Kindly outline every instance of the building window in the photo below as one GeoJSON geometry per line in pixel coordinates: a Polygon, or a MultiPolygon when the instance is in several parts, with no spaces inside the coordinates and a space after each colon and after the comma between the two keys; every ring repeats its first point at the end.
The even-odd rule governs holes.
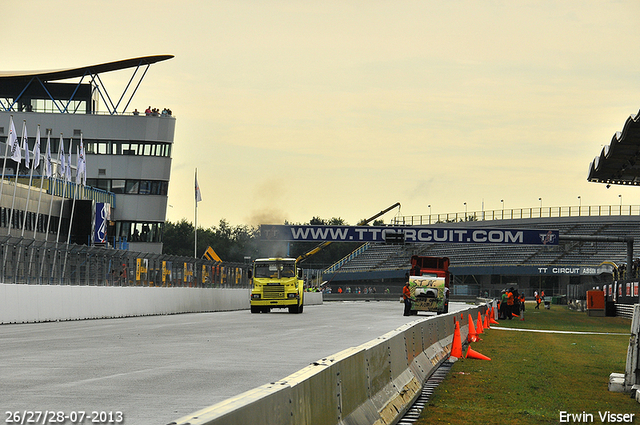
{"type": "Polygon", "coordinates": [[[152,184],[151,181],[142,180],[141,182],[140,180],[139,192],[137,193],[144,195],[151,194],[151,188],[152,184]]]}
{"type": "Polygon", "coordinates": [[[138,194],[139,190],[139,183],[141,183],[137,180],[127,180],[126,183],[126,193],[129,194],[138,194]]]}
{"type": "Polygon", "coordinates": [[[120,194],[125,193],[125,190],[126,182],[123,178],[122,180],[118,179],[113,179],[111,182],[111,192],[120,194]]]}
{"type": "Polygon", "coordinates": [[[125,238],[130,242],[162,242],[162,235],[163,223],[147,222],[137,222],[123,221],[121,222],[116,222],[116,236],[119,238],[125,238]]]}

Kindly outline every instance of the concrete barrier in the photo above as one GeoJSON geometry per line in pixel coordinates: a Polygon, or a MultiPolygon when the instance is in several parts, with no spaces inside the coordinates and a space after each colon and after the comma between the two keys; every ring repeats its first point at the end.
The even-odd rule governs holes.
{"type": "MultiPolygon", "coordinates": [[[[249,309],[250,289],[237,288],[134,287],[50,285],[0,284],[0,324],[11,323],[26,323],[69,320],[125,317],[218,311],[225,311],[249,309]]],[[[304,305],[321,305],[323,301],[323,294],[309,292],[304,295],[304,305]]]]}
{"type": "MultiPolygon", "coordinates": [[[[468,333],[468,319],[460,319],[460,311],[415,321],[360,346],[351,348],[323,359],[277,382],[262,386],[169,423],[169,425],[237,425],[252,424],[261,425],[380,425],[395,424],[406,412],[421,393],[422,386],[438,366],[449,356],[456,321],[460,321],[461,339],[466,340],[468,333]]],[[[483,313],[487,310],[485,305],[462,310],[463,317],[476,317],[479,311],[483,313]]]]}
{"type": "Polygon", "coordinates": [[[319,292],[305,292],[304,295],[304,305],[322,305],[323,303],[323,293],[319,292]]]}
{"type": "Polygon", "coordinates": [[[21,323],[123,317],[199,312],[249,309],[250,289],[216,288],[112,287],[8,284],[0,284],[0,324],[11,323],[21,323]]]}

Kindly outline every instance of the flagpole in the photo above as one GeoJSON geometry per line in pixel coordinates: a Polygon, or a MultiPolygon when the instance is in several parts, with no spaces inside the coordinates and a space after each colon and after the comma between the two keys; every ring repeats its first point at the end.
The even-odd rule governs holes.
{"type": "MultiPolygon", "coordinates": [[[[39,213],[41,204],[42,193],[44,177],[45,173],[43,173],[43,168],[46,164],[44,162],[38,161],[38,165],[40,166],[40,185],[39,190],[40,188],[36,217],[36,224],[34,230],[33,237],[34,241],[36,238],[36,234],[38,226],[39,217],[39,213]]],[[[49,147],[49,134],[47,134],[47,144],[49,147]]],[[[38,135],[40,126],[38,124],[38,135]]],[[[34,153],[34,160],[35,158],[35,152],[34,153]]],[[[35,146],[33,150],[35,151],[35,146]]],[[[39,144],[38,147],[39,150],[39,144]]],[[[38,156],[39,158],[39,153],[38,156]]]]}
{"type": "MultiPolygon", "coordinates": [[[[68,256],[69,245],[70,243],[70,238],[72,227],[76,202],[76,198],[79,197],[78,182],[78,169],[76,172],[76,183],[74,187],[74,190],[72,203],[72,207],[70,215],[70,219],[68,232],[66,244],[67,244],[67,248],[65,251],[65,255],[62,272],[62,276],[65,275],[68,256]]],[[[70,144],[68,158],[70,158],[72,148],[72,144],[70,144]]],[[[79,146],[77,146],[76,155],[79,156],[79,146]]],[[[70,167],[70,162],[68,162],[66,167],[70,167]]],[[[70,169],[66,171],[70,173],[70,169]]]]}
{"type": "MultiPolygon", "coordinates": [[[[30,169],[28,192],[25,207],[22,226],[21,227],[21,233],[20,246],[18,251],[17,264],[19,264],[22,254],[24,238],[24,234],[25,230],[28,213],[29,205],[33,174],[34,169],[35,157],[34,158],[34,163],[30,164],[30,159],[28,142],[28,138],[25,140],[23,140],[23,145],[25,149],[25,166],[30,169]]],[[[38,125],[36,137],[36,144],[39,144],[40,134],[40,126],[38,125]]],[[[25,278],[25,283],[29,284],[30,273],[28,273],[25,278]]],[[[33,249],[31,249],[31,253],[33,254],[33,249]]],[[[17,273],[16,275],[16,284],[17,282],[17,273]]]]}
{"type": "MultiPolygon", "coordinates": [[[[71,213],[67,239],[67,246],[70,242],[70,239],[71,229],[73,222],[73,218],[76,200],[77,197],[79,197],[78,183],[78,175],[76,175],[76,183],[74,189],[72,204],[72,208],[71,213]]],[[[79,155],[79,148],[77,145],[77,155],[79,155]]],[[[69,156],[71,153],[71,144],[69,150],[69,156]]],[[[77,172],[78,174],[78,169],[77,172]]]]}
{"type": "MultiPolygon", "coordinates": [[[[17,139],[15,145],[16,146],[12,146],[12,158],[16,163],[15,178],[13,195],[11,209],[9,218],[7,235],[10,236],[11,234],[11,229],[13,222],[13,214],[14,210],[16,193],[17,185],[18,174],[20,163],[22,159],[21,154],[21,147],[17,143],[17,139]]],[[[3,281],[4,279],[4,270],[6,270],[6,265],[8,254],[8,249],[5,249],[3,259],[3,281]]],[[[23,146],[25,142],[26,132],[26,120],[23,120],[22,141],[23,146]]],[[[17,272],[14,272],[14,283],[17,283],[17,272]]],[[[14,270],[16,270],[18,265],[14,265],[14,270]]],[[[18,257],[18,261],[21,254],[21,251],[18,257]]]]}
{"type": "MultiPolygon", "coordinates": [[[[38,222],[39,222],[39,211],[40,211],[41,197],[42,197],[42,187],[43,187],[43,173],[42,173],[42,166],[40,166],[40,138],[41,138],[40,125],[39,123],[37,128],[36,140],[33,153],[34,153],[33,162],[32,162],[32,176],[35,168],[40,166],[40,188],[39,188],[39,197],[38,196],[37,210],[35,215],[35,225],[34,225],[33,241],[35,244],[38,222]]],[[[34,250],[33,248],[30,251],[28,274],[27,275],[29,277],[31,276],[32,262],[33,262],[34,250]]],[[[37,282],[39,284],[41,283],[41,275],[38,276],[37,282]]],[[[23,224],[23,232],[24,232],[24,224],[23,224]]]]}
{"type": "MultiPolygon", "coordinates": [[[[25,145],[27,153],[25,153],[25,162],[27,167],[30,167],[30,174],[28,191],[25,209],[25,215],[24,213],[22,228],[21,232],[21,236],[23,239],[25,230],[28,212],[33,175],[34,169],[36,167],[35,162],[36,157],[34,153],[33,163],[28,165],[29,159],[29,155],[27,154],[29,149],[28,144],[28,140],[25,145]]],[[[40,124],[37,128],[36,139],[36,145],[40,146],[39,145],[40,137],[40,124]]],[[[35,150],[35,144],[34,147],[35,150]]]]}
{"type": "Polygon", "coordinates": [[[194,237],[195,235],[194,242],[194,258],[197,258],[197,216],[198,196],[198,192],[199,190],[197,182],[197,167],[195,170],[195,216],[194,237]]]}
{"type": "MultiPolygon", "coordinates": [[[[56,255],[54,258],[53,266],[52,270],[55,269],[55,262],[56,264],[58,246],[61,228],[61,224],[63,219],[63,211],[67,185],[66,170],[65,155],[63,151],[64,147],[63,137],[61,132],[60,142],[59,153],[61,159],[63,190],[60,210],[58,227],[56,237],[56,255]]],[[[61,274],[60,279],[60,284],[62,284],[63,277],[61,274]]],[[[71,148],[71,142],[70,144],[70,150],[71,148]]]]}
{"type": "MultiPolygon", "coordinates": [[[[59,150],[59,154],[61,162],[62,173],[63,189],[62,200],[60,210],[60,216],[59,220],[57,233],[56,238],[56,242],[59,242],[59,238],[61,229],[62,218],[63,214],[64,200],[65,199],[68,180],[67,179],[67,174],[64,150],[64,144],[62,134],[61,135],[60,141],[61,147],[59,150]]],[[[70,139],[70,150],[71,148],[72,139],[70,139]]]]}
{"type": "MultiPolygon", "coordinates": [[[[52,168],[50,146],[50,139],[48,136],[47,146],[46,161],[45,163],[47,167],[45,171],[47,175],[48,179],[48,183],[50,195],[50,201],[49,210],[46,229],[45,234],[45,247],[48,242],[48,236],[50,228],[51,219],[52,211],[55,195],[54,196],[55,187],[52,187],[52,168]]],[[[45,254],[42,257],[40,275],[41,277],[43,275],[45,258],[45,254]]],[[[58,157],[57,159],[59,163],[60,157],[60,149],[58,149],[58,157]]],[[[50,275],[53,274],[54,267],[52,267],[50,275]]],[[[54,261],[56,256],[54,250],[54,261]]],[[[50,277],[47,282],[50,283],[50,277]]],[[[62,133],[61,135],[61,142],[62,140],[62,133]]]]}
{"type": "MultiPolygon", "coordinates": [[[[17,181],[19,172],[19,168],[21,160],[21,149],[19,145],[17,148],[19,153],[16,155],[18,158],[16,162],[15,179],[14,184],[14,188],[10,213],[8,226],[8,230],[7,235],[11,235],[11,229],[13,222],[12,218],[14,210],[16,193],[17,185],[17,181]]],[[[24,145],[24,141],[26,133],[26,120],[23,120],[22,140],[24,145]]]]}

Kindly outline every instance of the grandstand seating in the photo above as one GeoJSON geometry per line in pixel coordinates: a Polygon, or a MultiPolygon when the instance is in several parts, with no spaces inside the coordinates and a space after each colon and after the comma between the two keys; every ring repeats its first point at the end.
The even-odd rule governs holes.
{"type": "MultiPolygon", "coordinates": [[[[452,266],[502,266],[525,265],[597,266],[605,261],[612,261],[619,264],[626,262],[627,248],[625,243],[594,241],[570,241],[561,239],[559,245],[552,246],[444,243],[432,243],[397,245],[387,245],[380,243],[371,243],[357,255],[328,271],[334,273],[344,273],[408,269],[411,255],[442,256],[450,257],[452,266]]],[[[486,221],[440,224],[429,227],[461,227],[526,229],[558,229],[560,235],[576,235],[630,237],[640,241],[640,216],[597,216],[595,217],[573,217],[486,221]]]]}

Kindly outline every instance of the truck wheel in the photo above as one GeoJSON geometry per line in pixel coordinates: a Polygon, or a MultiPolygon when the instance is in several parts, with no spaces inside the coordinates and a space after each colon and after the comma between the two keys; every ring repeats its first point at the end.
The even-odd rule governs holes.
{"type": "Polygon", "coordinates": [[[303,307],[304,306],[300,305],[289,306],[289,313],[296,314],[302,313],[303,309],[303,307]]]}

